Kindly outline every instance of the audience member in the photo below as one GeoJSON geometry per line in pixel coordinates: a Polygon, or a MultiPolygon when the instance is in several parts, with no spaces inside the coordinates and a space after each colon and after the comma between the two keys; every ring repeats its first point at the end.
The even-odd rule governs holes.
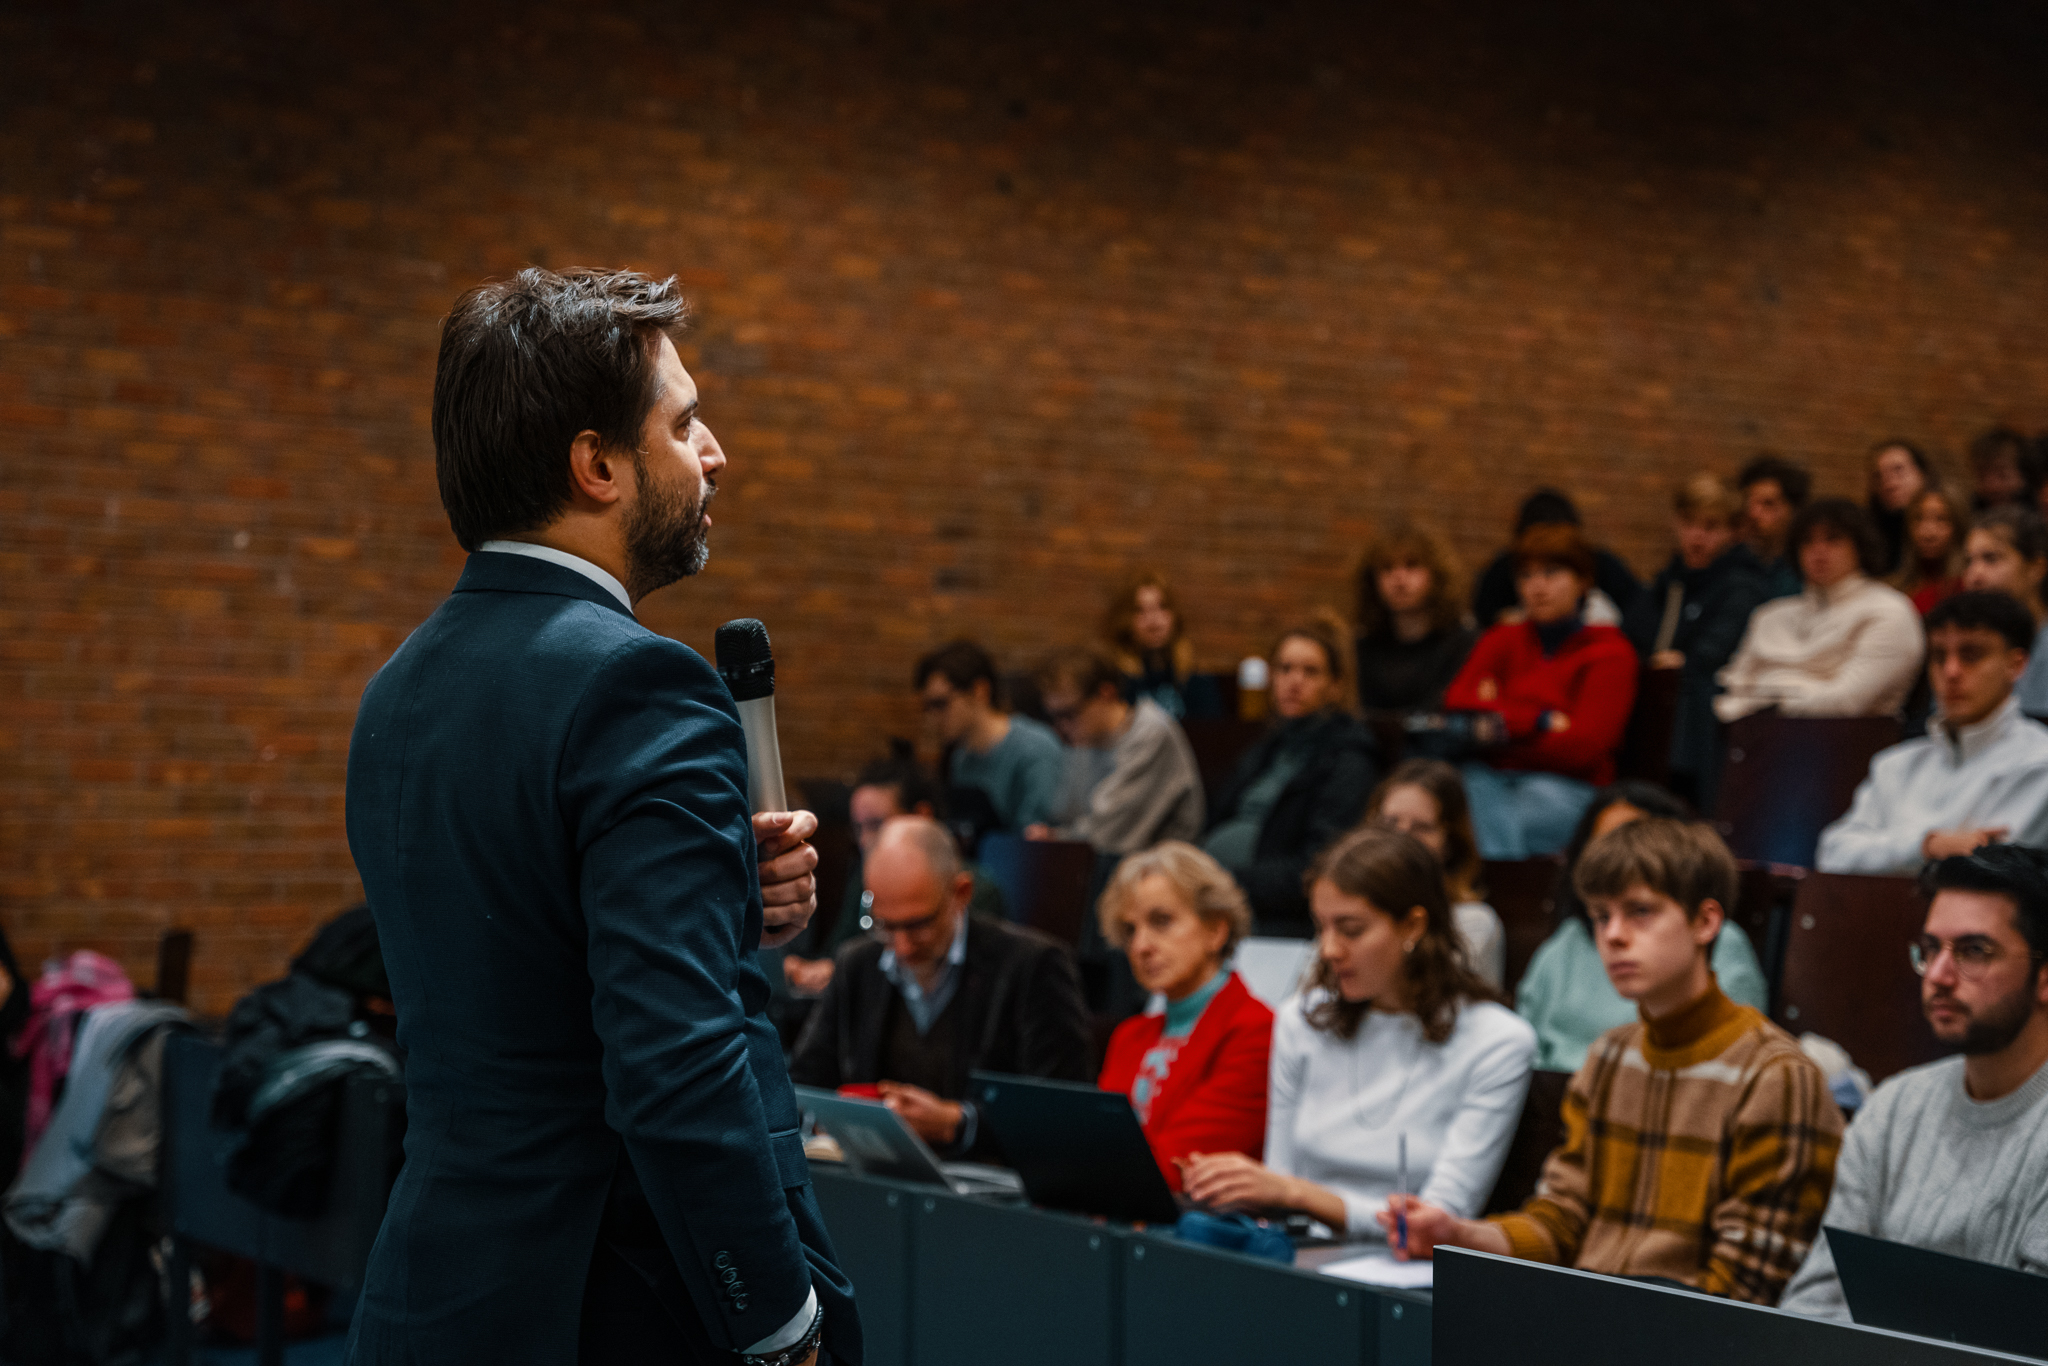
{"type": "Polygon", "coordinates": [[[1053,825],[1029,825],[1027,835],[1085,841],[1102,853],[1120,855],[1147,848],[1163,839],[1190,840],[1202,830],[1204,800],[1199,766],[1178,721],[1150,695],[1140,695],[1135,703],[1124,700],[1121,673],[1109,658],[1090,649],[1058,651],[1039,671],[1038,682],[1046,713],[1067,744],[1064,773],[1053,811],[1053,825]]]}
{"type": "Polygon", "coordinates": [[[1465,617],[1454,554],[1437,531],[1399,522],[1380,535],[1368,549],[1359,573],[1357,663],[1359,703],[1368,712],[1403,712],[1436,708],[1479,635],[1465,617]]]}
{"type": "Polygon", "coordinates": [[[1868,513],[1881,541],[1882,554],[1873,578],[1899,569],[1905,555],[1906,531],[1905,516],[1908,506],[1935,478],[1929,459],[1921,449],[1911,443],[1895,439],[1879,443],[1870,450],[1868,513]]]}
{"type": "MultiPolygon", "coordinates": [[[[1516,1011],[1535,1028],[1538,1043],[1535,1067],[1550,1071],[1578,1071],[1592,1046],[1602,1035],[1637,1018],[1637,1005],[1617,991],[1605,968],[1585,905],[1573,882],[1580,858],[1591,842],[1644,816],[1685,821],[1691,812],[1667,791],[1647,782],[1626,779],[1600,791],[1583,816],[1568,845],[1553,908],[1557,926],[1533,955],[1517,987],[1516,1011]]],[[[1762,1011],[1768,1010],[1768,986],[1754,948],[1741,926],[1725,919],[1711,949],[1710,967],[1718,986],[1731,1001],[1762,1011]]]]}
{"type": "MultiPolygon", "coordinates": [[[[1566,526],[1583,533],[1580,514],[1567,494],[1548,487],[1535,489],[1521,504],[1516,519],[1513,544],[1488,563],[1475,588],[1472,609],[1474,619],[1482,630],[1498,623],[1504,614],[1519,608],[1517,551],[1526,533],[1538,526],[1566,526]]],[[[1617,625],[1642,588],[1627,564],[1609,550],[1588,547],[1592,570],[1587,576],[1585,615],[1590,622],[1617,625]],[[1597,587],[1600,596],[1591,596],[1597,587]]]]}
{"type": "Polygon", "coordinates": [[[1743,498],[1744,535],[1749,546],[1765,567],[1773,598],[1799,593],[1802,581],[1795,557],[1788,553],[1789,530],[1794,517],[1806,505],[1811,489],[1811,474],[1802,466],[1766,451],[1745,464],[1738,477],[1738,486],[1743,498]]]}
{"type": "Polygon", "coordinates": [[[1067,949],[1030,929],[967,915],[974,884],[951,833],[928,817],[904,816],[887,821],[865,862],[864,881],[872,894],[870,938],[841,948],[833,976],[799,1038],[789,1065],[793,1081],[814,1086],[875,1085],[882,1100],[938,1151],[949,1156],[989,1156],[996,1150],[966,1095],[970,1073],[976,1069],[1070,1081],[1088,1081],[1092,1045],[1076,967],[1067,949]]]}
{"type": "Polygon", "coordinates": [[[951,749],[947,778],[954,787],[977,790],[986,796],[999,829],[1021,831],[1026,825],[1049,822],[1064,768],[1063,746],[1050,728],[1027,717],[1008,714],[997,707],[996,672],[992,658],[979,646],[962,639],[921,658],[913,675],[924,709],[941,743],[951,749]]]}
{"type": "Polygon", "coordinates": [[[1968,455],[1973,477],[1973,504],[1980,511],[2009,505],[2039,512],[2035,502],[2043,485],[2042,470],[2032,442],[2013,428],[2001,425],[1983,432],[1971,442],[1968,455]]]}
{"type": "Polygon", "coordinates": [[[2031,510],[2015,507],[1997,507],[1981,515],[1967,537],[1962,586],[1966,591],[2000,591],[2015,597],[2032,614],[2037,630],[2027,669],[2016,689],[2023,710],[2031,715],[2048,715],[2048,603],[2044,603],[2043,582],[2048,576],[2048,523],[2031,510]]]}
{"type": "MultiPolygon", "coordinates": [[[[1991,846],[1929,865],[1921,882],[1931,901],[1923,933],[1911,949],[1913,967],[1922,975],[1922,1007],[1937,1039],[1962,1054],[1902,1072],[1879,1085],[1849,1126],[1823,1225],[2040,1275],[2048,1274],[2048,870],[2041,850],[1991,846]]],[[[1816,1241],[1779,1305],[1786,1310],[1846,1320],[1850,1317],[1825,1236],[1816,1241]]]]}
{"type": "Polygon", "coordinates": [[[1416,759],[1403,762],[1373,791],[1365,816],[1372,825],[1405,833],[1429,848],[1442,865],[1454,922],[1474,970],[1495,992],[1501,990],[1505,969],[1505,929],[1497,912],[1481,898],[1478,888],[1480,859],[1463,783],[1455,766],[1439,760],[1416,759]]]}
{"type": "Polygon", "coordinates": [[[1165,998],[1165,1010],[1125,1019],[1110,1037],[1099,1082],[1100,1089],[1128,1094],[1160,1167],[1175,1190],[1182,1186],[1181,1161],[1196,1153],[1236,1152],[1257,1160],[1263,1150],[1273,1012],[1250,993],[1242,979],[1226,965],[1236,944],[1250,931],[1250,903],[1222,865],[1187,842],[1168,841],[1122,860],[1099,901],[1098,916],[1104,938],[1125,952],[1138,985],[1165,998]]]}
{"type": "Polygon", "coordinates": [[[1790,716],[1855,716],[1892,714],[1904,703],[1919,670],[1923,639],[1918,614],[1905,596],[1881,581],[1883,547],[1866,514],[1847,500],[1830,498],[1811,502],[1796,518],[1791,538],[1806,586],[1799,596],[1765,603],[1755,611],[1734,658],[1719,674],[1723,692],[1715,700],[1715,713],[1726,722],[1774,706],[1790,716]]]}
{"type": "Polygon", "coordinates": [[[1915,873],[1925,861],[1970,853],[1989,843],[2011,840],[2028,845],[2048,845],[2048,727],[2025,717],[2013,690],[2026,669],[2036,630],[2029,612],[2007,593],[1965,592],[1940,603],[1927,618],[1927,669],[1938,709],[1925,735],[1886,749],[1875,757],[1849,811],[1825,829],[1819,840],[1815,867],[1826,873],[1915,873]]]}
{"type": "Polygon", "coordinates": [[[1194,674],[1194,655],[1179,605],[1165,577],[1155,572],[1146,572],[1120,592],[1112,602],[1105,624],[1105,634],[1132,699],[1149,697],[1177,720],[1221,716],[1224,704],[1212,681],[1194,674]]]}
{"type": "Polygon", "coordinates": [[[1345,708],[1345,679],[1352,657],[1346,630],[1334,614],[1324,613],[1282,632],[1270,653],[1270,703],[1275,721],[1262,739],[1245,755],[1213,805],[1201,846],[1231,872],[1247,893],[1260,931],[1301,934],[1311,923],[1302,877],[1314,857],[1358,820],[1377,778],[1376,747],[1369,730],[1345,708]]]}
{"type": "Polygon", "coordinates": [[[1932,484],[1917,494],[1906,510],[1907,549],[1902,564],[1889,581],[1906,594],[1923,617],[1940,601],[1960,590],[1965,541],[1969,529],[1968,510],[1956,496],[1940,484],[1932,484]]]}
{"type": "Polygon", "coordinates": [[[1679,684],[1669,754],[1671,786],[1704,802],[1719,765],[1719,728],[1713,709],[1718,673],[1733,654],[1756,607],[1773,597],[1767,571],[1749,547],[1737,541],[1743,501],[1720,478],[1700,473],[1678,488],[1674,500],[1677,549],[1623,625],[1648,670],[1676,670],[1679,684]]]}
{"type": "Polygon", "coordinates": [[[1574,526],[1544,523],[1525,532],[1515,550],[1515,579],[1525,619],[1487,630],[1445,695],[1447,709],[1494,714],[1506,739],[1463,770],[1482,857],[1516,861],[1561,848],[1597,786],[1613,780],[1615,757],[1634,699],[1637,671],[1634,651],[1618,627],[1587,623],[1580,606],[1593,580],[1593,556],[1574,526]]]}
{"type": "MultiPolygon", "coordinates": [[[[860,861],[871,852],[886,821],[899,816],[914,815],[945,819],[943,795],[930,775],[909,755],[894,755],[871,762],[858,775],[849,797],[849,813],[860,861]]],[[[851,867],[840,909],[828,925],[821,914],[792,942],[781,963],[785,980],[792,990],[812,997],[822,992],[834,973],[836,954],[847,941],[864,935],[872,927],[868,907],[870,896],[864,885],[859,860],[851,867]]],[[[967,914],[1000,920],[1005,918],[1003,895],[995,882],[978,866],[967,866],[975,884],[967,914]]]]}
{"type": "Polygon", "coordinates": [[[1505,1160],[1528,1087],[1532,1034],[1470,970],[1450,915],[1441,867],[1423,844],[1396,832],[1368,828],[1350,835],[1319,858],[1311,878],[1319,957],[1311,986],[1281,1006],[1274,1027],[1264,1166],[1241,1153],[1199,1154],[1187,1160],[1186,1193],[1212,1205],[1304,1212],[1345,1238],[1369,1238],[1400,1178],[1403,1142],[1409,1177],[1431,1205],[1469,1216],[1483,1207],[1505,1160]]]}
{"type": "Polygon", "coordinates": [[[1458,1246],[1620,1276],[1668,1279],[1709,1294],[1772,1305],[1812,1243],[1830,1187],[1843,1124],[1823,1075],[1793,1039],[1752,1008],[1732,1003],[1715,984],[1708,953],[1737,887],[1734,859],[1706,825],[1652,818],[1630,823],[1594,842],[1580,861],[1575,882],[1589,909],[1599,950],[1615,988],[1636,1001],[1642,1018],[1603,1035],[1569,1085],[1563,1107],[1565,1139],[1546,1162],[1539,1191],[1519,1212],[1478,1222],[1421,1197],[1379,1216],[1397,1256],[1430,1256],[1437,1245],[1458,1246]],[[1395,1213],[1405,1213],[1405,1245],[1398,1240],[1395,1213]]]}

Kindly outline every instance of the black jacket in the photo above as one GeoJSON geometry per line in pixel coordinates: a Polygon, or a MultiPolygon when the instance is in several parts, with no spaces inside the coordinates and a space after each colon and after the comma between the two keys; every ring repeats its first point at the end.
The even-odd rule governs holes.
{"type": "Polygon", "coordinates": [[[1346,712],[1326,712],[1321,715],[1275,726],[1242,759],[1210,811],[1209,830],[1234,816],[1247,788],[1261,775],[1284,745],[1298,741],[1310,751],[1307,761],[1288,784],[1260,830],[1252,868],[1237,873],[1261,929],[1308,930],[1312,922],[1302,879],[1315,856],[1359,821],[1378,778],[1377,746],[1367,726],[1346,712]]]}
{"type": "Polygon", "coordinates": [[[1654,649],[1671,585],[1680,586],[1683,595],[1677,628],[1669,647],[1684,653],[1670,756],[1673,772],[1707,780],[1712,775],[1718,730],[1711,703],[1719,690],[1714,678],[1739,646],[1755,608],[1775,596],[1767,568],[1748,546],[1738,544],[1701,570],[1688,570],[1675,554],[1624,620],[1624,629],[1646,665],[1654,649]]]}
{"type": "Polygon", "coordinates": [[[1457,675],[1481,634],[1476,627],[1460,625],[1432,632],[1418,641],[1403,642],[1390,629],[1377,635],[1359,637],[1356,645],[1359,703],[1368,713],[1425,710],[1440,707],[1444,692],[1457,675]]]}
{"type": "MultiPolygon", "coordinates": [[[[1027,928],[977,916],[969,919],[962,978],[949,1008],[955,1039],[952,1079],[941,1092],[943,1099],[960,1100],[967,1095],[969,1074],[977,1069],[1056,1080],[1093,1082],[1091,1035],[1077,971],[1070,952],[1055,940],[1027,928]]],[[[886,1080],[879,1070],[896,989],[881,970],[883,944],[865,938],[845,944],[837,955],[835,973],[800,1035],[788,1069],[793,1082],[829,1089],[886,1080]]],[[[947,1156],[997,1156],[984,1126],[947,1156]]]]}

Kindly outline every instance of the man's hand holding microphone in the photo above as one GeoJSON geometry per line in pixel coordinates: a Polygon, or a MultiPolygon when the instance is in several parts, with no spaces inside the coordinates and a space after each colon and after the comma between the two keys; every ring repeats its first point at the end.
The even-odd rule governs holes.
{"type": "Polygon", "coordinates": [[[816,908],[816,850],[807,842],[819,827],[814,813],[789,810],[780,758],[774,708],[774,664],[767,629],[758,619],[737,619],[719,627],[715,637],[716,668],[736,703],[744,733],[748,770],[748,795],[753,831],[759,850],[759,875],[764,911],[761,947],[778,947],[791,941],[805,928],[816,908]]]}

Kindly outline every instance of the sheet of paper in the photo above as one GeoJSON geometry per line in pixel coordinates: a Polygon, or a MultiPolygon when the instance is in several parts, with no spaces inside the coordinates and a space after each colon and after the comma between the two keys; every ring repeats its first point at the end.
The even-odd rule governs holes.
{"type": "Polygon", "coordinates": [[[1400,1262],[1390,1256],[1368,1255],[1328,1264],[1319,1269],[1323,1274],[1363,1283],[1398,1288],[1433,1288],[1433,1261],[1427,1260],[1400,1262]]]}

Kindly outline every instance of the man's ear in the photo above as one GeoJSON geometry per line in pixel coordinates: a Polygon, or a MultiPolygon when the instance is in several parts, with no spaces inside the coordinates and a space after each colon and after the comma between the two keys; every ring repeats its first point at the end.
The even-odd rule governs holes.
{"type": "Polygon", "coordinates": [[[975,885],[973,874],[964,870],[956,876],[953,887],[953,895],[955,907],[964,908],[971,902],[975,885]]]}
{"type": "Polygon", "coordinates": [[[1692,918],[1692,926],[1696,943],[1704,946],[1712,944],[1726,922],[1725,910],[1717,899],[1709,898],[1701,903],[1699,909],[1692,918]]]}
{"type": "Polygon", "coordinates": [[[587,429],[578,433],[572,442],[569,462],[572,497],[602,506],[614,504],[623,496],[631,478],[631,464],[606,451],[597,433],[587,429]]]}

